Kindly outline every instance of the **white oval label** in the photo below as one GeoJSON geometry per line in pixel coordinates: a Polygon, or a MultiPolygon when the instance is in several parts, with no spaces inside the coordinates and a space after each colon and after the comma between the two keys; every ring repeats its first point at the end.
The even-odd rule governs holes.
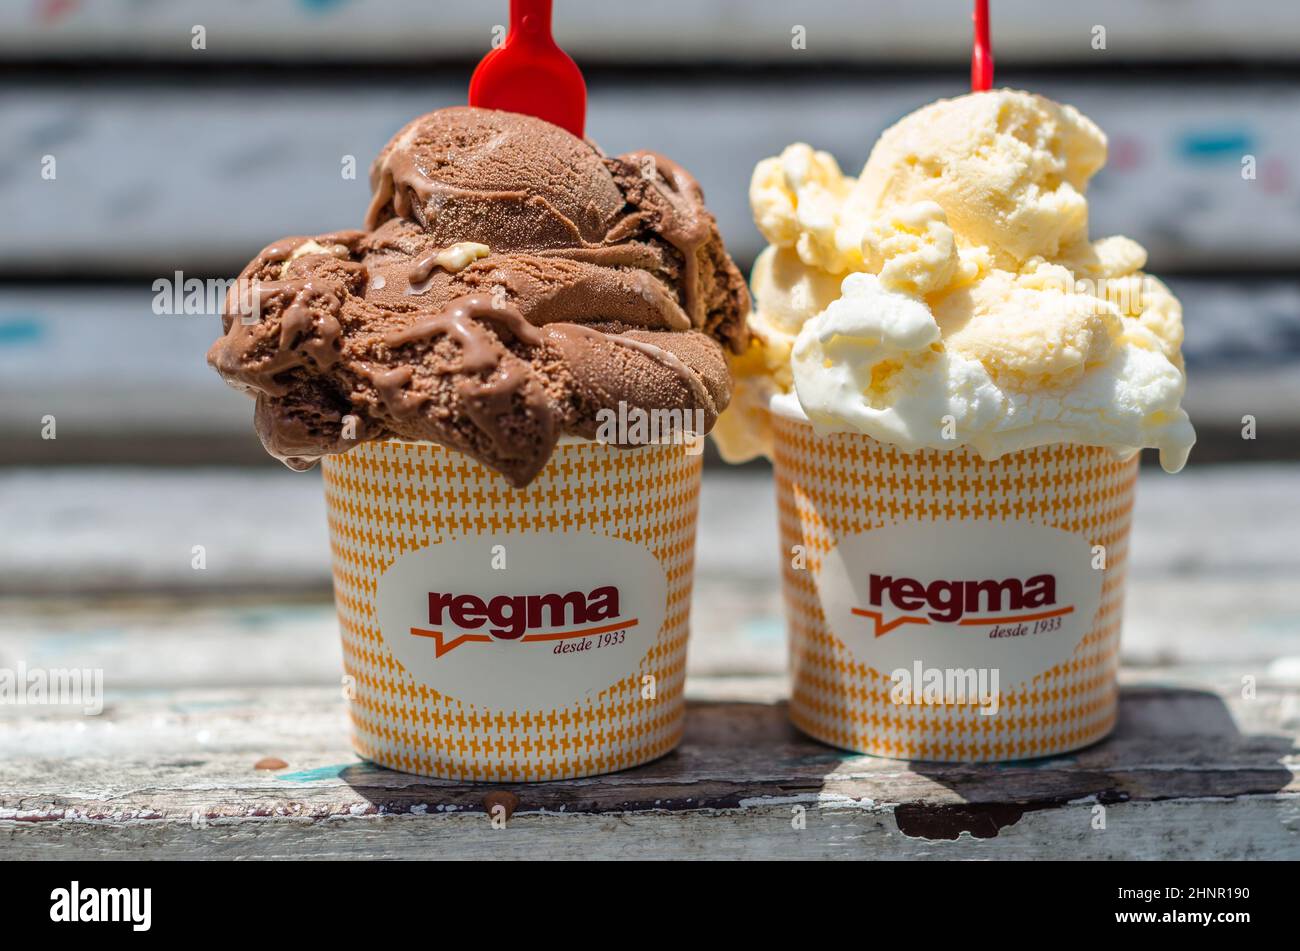
{"type": "Polygon", "coordinates": [[[394,655],[413,677],[438,691],[473,704],[508,710],[562,706],[595,694],[636,673],[659,634],[666,613],[667,581],[657,558],[647,549],[622,539],[583,533],[500,533],[439,543],[397,558],[378,579],[376,599],[380,635],[394,655]]]}
{"type": "Polygon", "coordinates": [[[1028,523],[954,522],[890,525],[845,538],[824,559],[816,582],[828,627],[860,661],[887,675],[921,665],[927,670],[996,670],[1002,691],[1007,690],[1068,660],[1092,625],[1100,605],[1103,570],[1093,569],[1091,545],[1082,537],[1051,527],[1028,523]]]}

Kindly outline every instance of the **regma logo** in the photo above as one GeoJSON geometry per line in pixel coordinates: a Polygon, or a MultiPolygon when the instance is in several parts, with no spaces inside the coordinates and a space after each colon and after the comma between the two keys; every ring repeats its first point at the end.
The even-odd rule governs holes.
{"type": "Polygon", "coordinates": [[[581,625],[620,618],[619,589],[614,586],[602,586],[585,593],[578,591],[537,595],[499,595],[486,600],[476,595],[429,592],[428,597],[429,623],[442,626],[445,618],[460,631],[479,630],[486,626],[494,639],[517,640],[529,629],[581,625]]]}
{"type": "Polygon", "coordinates": [[[935,580],[927,584],[911,578],[870,574],[870,604],[882,608],[886,598],[898,611],[911,612],[928,608],[927,615],[932,620],[945,623],[957,622],[967,613],[1010,611],[1015,612],[1056,604],[1056,580],[1054,575],[1044,574],[1031,577],[1023,581],[1014,577],[1004,580],[964,581],[935,580]]]}

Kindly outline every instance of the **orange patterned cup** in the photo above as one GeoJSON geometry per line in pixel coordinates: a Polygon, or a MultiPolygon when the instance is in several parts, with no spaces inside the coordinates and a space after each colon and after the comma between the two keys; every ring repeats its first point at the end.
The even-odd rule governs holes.
{"type": "Polygon", "coordinates": [[[809,423],[773,415],[774,454],[793,685],[790,712],[794,725],[817,740],[862,753],[921,760],[987,762],[1059,754],[1105,737],[1116,721],[1120,621],[1137,458],[1121,461],[1106,449],[1074,445],[1043,446],[986,461],[970,450],[905,452],[858,434],[816,435],[809,423]]]}
{"type": "Polygon", "coordinates": [[[675,444],[622,449],[593,442],[560,445],[544,471],[525,489],[510,489],[498,475],[469,457],[432,443],[374,442],[322,460],[334,565],[334,582],[355,747],[362,757],[393,769],[454,780],[518,782],[579,777],[632,767],[670,752],[683,731],[685,664],[701,459],[675,444]]]}

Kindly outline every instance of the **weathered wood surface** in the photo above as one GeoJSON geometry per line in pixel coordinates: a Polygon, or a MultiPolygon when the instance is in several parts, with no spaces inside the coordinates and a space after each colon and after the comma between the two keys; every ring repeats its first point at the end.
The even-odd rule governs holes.
{"type": "MultiPolygon", "coordinates": [[[[380,148],[412,116],[465,101],[465,72],[372,83],[318,76],[280,83],[236,81],[201,87],[201,109],[191,83],[33,83],[0,77],[0,184],[7,224],[0,232],[0,273],[13,277],[129,273],[151,281],[181,270],[192,276],[234,277],[257,249],[283,236],[359,226],[369,199],[367,167],[380,148]],[[56,161],[54,180],[42,178],[47,154],[56,161]],[[350,155],[357,173],[345,178],[350,155]]],[[[1096,236],[1123,233],[1147,247],[1154,271],[1292,269],[1300,249],[1300,232],[1295,228],[1300,176],[1300,83],[1293,78],[1200,82],[1192,96],[1186,82],[1095,81],[1054,74],[1005,75],[1002,79],[1076,106],[1106,129],[1113,158],[1089,188],[1091,230],[1096,236]],[[1243,179],[1242,160],[1255,156],[1256,178],[1243,179]]],[[[591,86],[587,130],[611,155],[652,145],[682,163],[699,179],[732,254],[747,263],[763,245],[748,206],[748,180],[756,162],[799,140],[834,153],[848,174],[859,172],[877,135],[901,116],[935,99],[962,91],[960,69],[953,76],[911,80],[856,74],[793,81],[786,75],[615,77],[591,86]]]]}
{"type": "MultiPolygon", "coordinates": [[[[9,57],[140,56],[180,60],[192,55],[189,32],[195,23],[208,27],[208,55],[219,60],[288,56],[305,59],[427,59],[486,48],[492,25],[505,19],[505,5],[436,3],[425,0],[260,0],[256,3],[213,3],[208,0],[173,0],[145,5],[136,0],[97,0],[90,2],[9,3],[0,8],[0,53],[9,57]]],[[[909,0],[905,3],[848,4],[840,0],[673,0],[656,4],[621,4],[615,17],[607,0],[567,0],[555,7],[556,34],[581,61],[791,59],[868,62],[963,61],[969,50],[969,20],[947,0],[909,0]],[[807,48],[793,51],[790,30],[797,23],[807,28],[807,48]]],[[[1162,0],[1094,0],[1086,5],[1044,4],[1039,0],[999,0],[995,22],[998,64],[1022,61],[1089,62],[1107,54],[1120,62],[1135,58],[1292,56],[1293,21],[1287,4],[1271,0],[1241,0],[1228,6],[1216,0],[1181,0],[1174,12],[1162,0]],[[1093,27],[1100,23],[1110,30],[1106,52],[1093,48],[1093,27]]]]}
{"type": "Polygon", "coordinates": [[[18,715],[0,719],[0,853],[6,858],[358,858],[1058,858],[1300,858],[1299,691],[1295,683],[1260,684],[1255,700],[1243,700],[1230,674],[1214,672],[1220,690],[1206,689],[1205,673],[1154,671],[1128,680],[1119,729],[1112,739],[1076,755],[990,767],[905,763],[846,754],[802,738],[785,722],[780,678],[696,678],[686,738],[677,752],[637,770],[584,780],[507,787],[520,801],[505,828],[493,828],[483,801],[493,786],[434,781],[372,767],[347,752],[344,705],[334,689],[279,687],[121,694],[97,719],[18,715]],[[274,772],[253,768],[265,756],[287,764],[274,772]]]}

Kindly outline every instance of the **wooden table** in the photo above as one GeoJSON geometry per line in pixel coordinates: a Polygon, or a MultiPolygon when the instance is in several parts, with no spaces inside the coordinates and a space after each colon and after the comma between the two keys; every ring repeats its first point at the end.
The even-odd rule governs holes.
{"type": "Polygon", "coordinates": [[[336,633],[328,600],[318,487],[312,477],[265,471],[0,473],[0,643],[0,667],[89,667],[105,671],[105,708],[97,717],[66,708],[0,705],[0,857],[407,858],[1300,858],[1300,611],[1296,607],[1299,466],[1195,469],[1178,477],[1142,476],[1126,626],[1121,721],[1112,739],[1074,755],[990,767],[906,763],[842,753],[801,737],[784,719],[783,647],[769,482],[763,473],[706,472],[685,742],[674,754],[639,769],[593,779],[507,788],[519,801],[505,826],[489,820],[484,797],[500,787],[439,782],[367,766],[349,750],[336,633]],[[191,567],[194,544],[205,544],[206,569],[191,567]]]}

